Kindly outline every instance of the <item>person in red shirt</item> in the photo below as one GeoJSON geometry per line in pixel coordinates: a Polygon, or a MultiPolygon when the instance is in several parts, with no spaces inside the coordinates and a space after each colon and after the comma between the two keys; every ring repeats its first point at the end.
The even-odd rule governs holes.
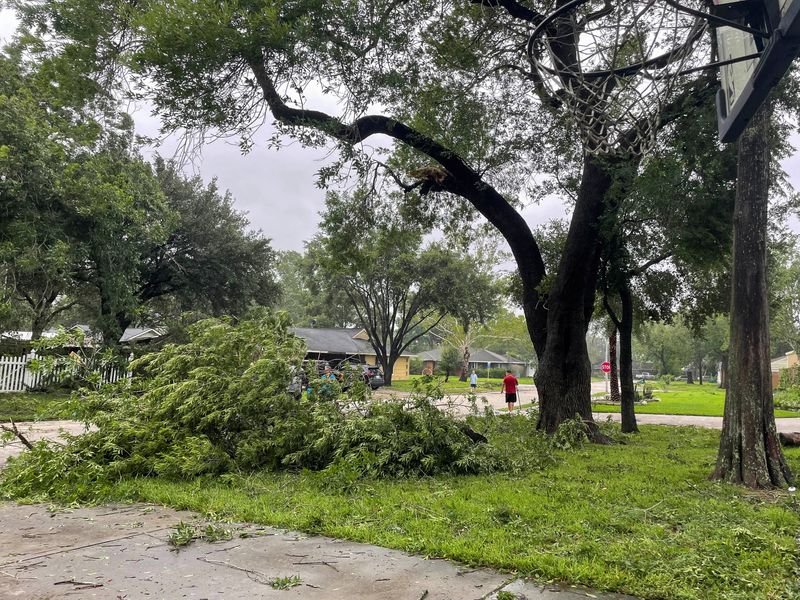
{"type": "Polygon", "coordinates": [[[505,392],[506,400],[509,413],[513,412],[514,405],[517,401],[517,387],[519,383],[517,379],[510,370],[507,370],[504,378],[502,382],[501,392],[505,392]]]}

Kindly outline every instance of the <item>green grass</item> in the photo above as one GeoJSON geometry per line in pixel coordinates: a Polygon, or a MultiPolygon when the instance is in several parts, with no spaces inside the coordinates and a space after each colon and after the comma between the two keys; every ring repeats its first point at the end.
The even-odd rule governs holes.
{"type": "MultiPolygon", "coordinates": [[[[656,388],[653,395],[658,398],[659,402],[650,402],[646,405],[636,404],[635,411],[639,414],[663,414],[709,416],[723,416],[725,392],[714,384],[697,384],[689,385],[685,383],[673,383],[665,390],[656,388]]],[[[594,403],[593,410],[598,412],[619,413],[621,408],[617,405],[594,403]]],[[[775,417],[799,417],[800,413],[783,410],[775,410],[775,417]]]]}
{"type": "Polygon", "coordinates": [[[38,418],[49,419],[58,418],[58,406],[69,398],[69,393],[43,393],[29,392],[27,393],[0,393],[0,421],[30,421],[38,418]]]}
{"type": "MultiPolygon", "coordinates": [[[[126,480],[116,485],[114,497],[155,502],[239,521],[248,521],[344,538],[506,570],[543,580],[565,582],[628,593],[651,600],[723,599],[727,600],[797,598],[800,555],[795,537],[800,529],[800,508],[797,499],[784,492],[754,493],[730,485],[707,481],[715,461],[719,432],[704,429],[644,426],[641,434],[627,437],[625,445],[593,446],[561,454],[557,465],[521,476],[504,475],[390,480],[354,480],[312,472],[235,476],[184,483],[153,479],[126,480]]],[[[795,472],[800,471],[800,449],[787,449],[787,456],[795,472]]]]}
{"type": "MultiPolygon", "coordinates": [[[[470,389],[469,381],[460,382],[457,375],[450,377],[446,383],[443,376],[434,377],[439,381],[443,391],[448,392],[460,392],[467,393],[470,389]]],[[[411,375],[409,379],[401,380],[393,380],[392,385],[382,388],[391,391],[413,391],[415,382],[423,377],[419,375],[411,375]]],[[[500,391],[502,383],[502,378],[479,378],[478,382],[477,391],[500,391]]],[[[530,377],[518,377],[519,383],[525,385],[533,384],[533,379],[530,377]]]]}

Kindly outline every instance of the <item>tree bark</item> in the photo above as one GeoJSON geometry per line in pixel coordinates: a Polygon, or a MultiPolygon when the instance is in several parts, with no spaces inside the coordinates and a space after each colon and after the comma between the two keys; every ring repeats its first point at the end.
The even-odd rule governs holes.
{"type": "Polygon", "coordinates": [[[32,322],[31,333],[31,340],[35,341],[40,339],[47,324],[49,320],[48,315],[44,314],[41,312],[35,312],[34,318],[32,322]]]}
{"type": "Polygon", "coordinates": [[[470,339],[468,326],[464,326],[465,338],[465,342],[463,348],[461,372],[459,379],[462,382],[466,382],[468,377],[469,365],[471,354],[469,345],[470,339]]]}
{"type": "Polygon", "coordinates": [[[620,358],[621,398],[621,430],[625,433],[638,433],[638,428],[635,413],[635,394],[632,363],[633,302],[629,284],[627,281],[621,285],[620,294],[622,313],[620,323],[620,358]]]}
{"type": "Polygon", "coordinates": [[[610,371],[609,375],[610,393],[610,401],[618,403],[621,402],[619,382],[619,376],[617,354],[617,327],[613,326],[608,340],[609,346],[609,355],[610,371]]]}
{"type": "Polygon", "coordinates": [[[563,421],[579,416],[587,426],[589,436],[593,441],[607,443],[607,438],[600,433],[593,419],[591,408],[591,367],[585,337],[594,302],[600,253],[599,221],[604,207],[605,196],[613,180],[597,158],[587,154],[584,159],[582,180],[564,250],[556,277],[548,297],[547,343],[539,365],[535,380],[539,397],[540,409],[538,428],[553,433],[563,421]]]}
{"type": "Polygon", "coordinates": [[[724,352],[720,363],[719,388],[722,389],[727,389],[728,385],[728,353],[724,352]]]}
{"type": "Polygon", "coordinates": [[[726,395],[723,423],[717,462],[712,478],[759,489],[783,487],[792,482],[793,477],[783,454],[775,426],[769,354],[769,329],[766,268],[767,215],[769,183],[771,107],[766,103],[756,114],[738,142],[737,184],[734,215],[734,235],[730,338],[728,371],[729,385],[726,395]]]}

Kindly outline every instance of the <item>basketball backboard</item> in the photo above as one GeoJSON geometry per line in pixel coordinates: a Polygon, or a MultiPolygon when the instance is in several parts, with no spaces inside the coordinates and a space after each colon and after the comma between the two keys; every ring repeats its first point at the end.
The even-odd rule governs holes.
{"type": "Polygon", "coordinates": [[[714,14],[748,29],[762,31],[763,35],[757,35],[734,26],[717,25],[716,34],[718,60],[721,64],[719,69],[721,87],[717,95],[719,135],[722,142],[735,142],[754,114],[788,70],[792,62],[800,53],[800,0],[714,0],[714,14]]]}

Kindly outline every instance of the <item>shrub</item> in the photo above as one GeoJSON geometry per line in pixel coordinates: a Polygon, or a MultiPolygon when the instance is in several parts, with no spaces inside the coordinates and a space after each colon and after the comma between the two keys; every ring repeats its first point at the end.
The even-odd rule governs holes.
{"type": "Polygon", "coordinates": [[[793,411],[800,411],[800,387],[794,387],[789,389],[777,390],[774,395],[774,408],[779,409],[793,411]]]}
{"type": "Polygon", "coordinates": [[[409,361],[409,374],[414,375],[421,375],[423,367],[423,360],[415,356],[412,356],[409,361]]]}

